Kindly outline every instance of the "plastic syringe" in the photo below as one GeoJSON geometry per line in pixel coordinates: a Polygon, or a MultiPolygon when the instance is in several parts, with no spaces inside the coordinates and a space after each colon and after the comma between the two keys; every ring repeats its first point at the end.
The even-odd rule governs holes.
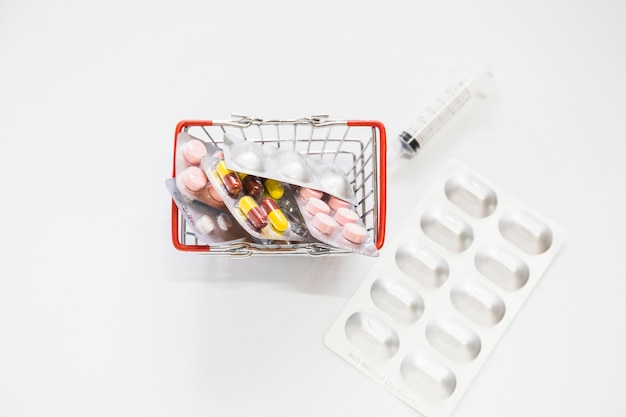
{"type": "Polygon", "coordinates": [[[441,96],[422,114],[406,129],[401,132],[398,137],[402,145],[402,156],[411,158],[416,155],[419,151],[442,126],[462,107],[468,102],[471,97],[482,94],[478,87],[490,73],[486,71],[475,74],[471,78],[459,82],[446,90],[446,92],[441,96]]]}

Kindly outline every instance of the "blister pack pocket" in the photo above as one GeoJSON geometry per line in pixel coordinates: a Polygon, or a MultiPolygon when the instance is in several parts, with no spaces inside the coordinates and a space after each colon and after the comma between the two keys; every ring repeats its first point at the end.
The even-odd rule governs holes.
{"type": "Polygon", "coordinates": [[[415,209],[409,214],[398,236],[384,248],[378,261],[327,332],[324,340],[327,347],[426,417],[448,417],[562,245],[564,234],[559,227],[530,208],[520,203],[494,184],[459,161],[453,160],[447,166],[415,209]]]}
{"type": "Polygon", "coordinates": [[[263,144],[240,139],[229,133],[224,133],[224,158],[229,168],[238,172],[276,180],[285,183],[319,190],[347,201],[354,203],[355,193],[344,172],[337,166],[329,162],[314,158],[289,147],[288,142],[284,143],[282,148],[269,143],[263,144]]]}

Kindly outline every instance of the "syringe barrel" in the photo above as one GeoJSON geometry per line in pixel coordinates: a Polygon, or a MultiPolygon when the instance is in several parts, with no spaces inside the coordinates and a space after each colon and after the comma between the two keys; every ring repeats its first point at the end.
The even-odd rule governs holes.
{"type": "Polygon", "coordinates": [[[400,133],[399,138],[402,143],[404,148],[409,154],[416,154],[434,134],[438,130],[442,127],[449,118],[453,115],[471,98],[472,94],[470,90],[464,86],[459,86],[462,88],[448,90],[446,94],[440,98],[422,115],[408,128],[400,133]]]}
{"type": "Polygon", "coordinates": [[[482,72],[476,74],[468,80],[460,82],[451,87],[440,97],[419,117],[406,129],[401,132],[398,138],[402,144],[404,154],[410,157],[414,156],[447,120],[459,110],[475,93],[479,93],[480,88],[479,85],[488,73],[482,72]]]}

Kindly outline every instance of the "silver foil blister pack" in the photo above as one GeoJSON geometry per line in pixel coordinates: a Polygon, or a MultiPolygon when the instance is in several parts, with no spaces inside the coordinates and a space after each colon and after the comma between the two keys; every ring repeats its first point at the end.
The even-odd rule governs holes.
{"type": "Polygon", "coordinates": [[[399,235],[386,245],[373,268],[327,332],[324,341],[327,347],[426,417],[448,417],[563,244],[564,233],[557,225],[512,197],[488,180],[459,161],[452,159],[420,202],[407,216],[399,235]]]}
{"type": "Polygon", "coordinates": [[[344,172],[336,165],[300,152],[290,146],[287,140],[281,147],[268,143],[264,144],[241,139],[229,133],[225,133],[223,146],[225,163],[231,170],[242,173],[255,175],[260,177],[269,178],[285,183],[318,190],[355,204],[355,193],[344,172]]]}

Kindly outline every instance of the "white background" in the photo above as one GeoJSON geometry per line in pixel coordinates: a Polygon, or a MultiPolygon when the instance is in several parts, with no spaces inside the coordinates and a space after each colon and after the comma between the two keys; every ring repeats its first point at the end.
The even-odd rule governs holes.
{"type": "Polygon", "coordinates": [[[5,0],[0,3],[0,223],[0,416],[346,416],[416,416],[414,411],[324,347],[322,337],[376,259],[353,256],[328,259],[259,257],[237,260],[176,252],[169,237],[170,198],[163,181],[171,175],[173,132],[179,119],[223,119],[238,111],[261,117],[301,117],[325,111],[335,118],[378,119],[386,124],[390,140],[446,88],[460,62],[488,62],[495,78],[489,99],[470,101],[414,160],[390,162],[388,240],[400,229],[406,208],[414,206],[449,158],[460,159],[566,229],[567,242],[455,410],[454,416],[624,415],[626,362],[625,198],[626,180],[626,4],[622,1],[438,1],[330,2],[248,1],[226,2],[25,1],[5,0]]]}

